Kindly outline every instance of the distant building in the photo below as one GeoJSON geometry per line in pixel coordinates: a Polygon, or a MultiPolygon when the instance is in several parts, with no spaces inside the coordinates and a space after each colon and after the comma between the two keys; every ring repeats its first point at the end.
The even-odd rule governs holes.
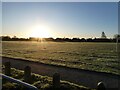
{"type": "Polygon", "coordinates": [[[104,32],[102,32],[101,37],[102,39],[106,39],[107,38],[104,32]]]}

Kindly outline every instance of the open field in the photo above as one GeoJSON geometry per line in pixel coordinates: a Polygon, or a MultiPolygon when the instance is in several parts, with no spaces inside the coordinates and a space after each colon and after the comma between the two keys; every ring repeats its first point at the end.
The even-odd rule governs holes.
{"type": "Polygon", "coordinates": [[[8,41],[4,41],[3,43],[2,41],[2,56],[12,57],[19,58],[23,58],[39,62],[51,64],[63,65],[64,66],[78,68],[92,70],[104,72],[108,72],[112,73],[119,74],[120,68],[118,64],[119,63],[116,50],[116,44],[114,43],[99,43],[75,42],[32,42],[12,41],[6,42],[8,41]]]}

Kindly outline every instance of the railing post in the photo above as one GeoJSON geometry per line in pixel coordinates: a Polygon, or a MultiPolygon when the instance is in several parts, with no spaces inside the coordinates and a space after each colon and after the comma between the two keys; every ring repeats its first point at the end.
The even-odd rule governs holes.
{"type": "Polygon", "coordinates": [[[24,81],[28,83],[32,82],[31,81],[31,67],[27,66],[24,68],[24,81]]]}
{"type": "Polygon", "coordinates": [[[97,85],[97,90],[106,90],[105,86],[103,82],[99,82],[97,85]]]}
{"type": "Polygon", "coordinates": [[[60,88],[60,74],[59,73],[55,73],[53,76],[53,87],[56,88],[60,88]]]}
{"type": "Polygon", "coordinates": [[[10,76],[11,74],[11,67],[10,62],[5,62],[4,66],[5,64],[5,75],[6,75],[10,76]]]}

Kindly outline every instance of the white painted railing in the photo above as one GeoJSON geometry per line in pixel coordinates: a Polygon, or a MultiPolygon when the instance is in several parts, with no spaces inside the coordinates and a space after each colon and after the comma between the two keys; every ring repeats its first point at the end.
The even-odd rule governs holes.
{"type": "Polygon", "coordinates": [[[2,74],[0,74],[0,77],[4,78],[12,82],[14,82],[24,86],[30,89],[31,90],[38,90],[37,87],[36,87],[25,82],[21,81],[17,79],[15,79],[6,75],[2,74]]]}

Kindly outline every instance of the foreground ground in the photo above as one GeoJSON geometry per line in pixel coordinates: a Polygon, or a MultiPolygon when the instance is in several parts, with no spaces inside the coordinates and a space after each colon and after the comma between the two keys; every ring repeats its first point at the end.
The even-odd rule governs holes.
{"type": "MultiPolygon", "coordinates": [[[[30,84],[35,86],[39,89],[37,90],[93,90],[79,85],[78,85],[64,81],[60,81],[62,82],[59,84],[61,84],[59,88],[54,88],[52,84],[52,78],[51,78],[47,76],[43,76],[36,74],[32,73],[31,77],[31,81],[30,84]]],[[[2,90],[31,90],[28,88],[26,88],[16,83],[10,82],[6,79],[3,79],[2,82],[2,90]]],[[[20,79],[18,80],[24,81],[24,71],[19,70],[12,68],[11,71],[11,77],[15,78],[16,79],[20,79]]],[[[4,67],[3,69],[3,74],[4,72],[4,67]]]]}
{"type": "MultiPolygon", "coordinates": [[[[119,83],[117,82],[120,82],[120,76],[118,75],[107,73],[98,72],[85,70],[79,69],[70,68],[66,67],[45,64],[40,63],[26,60],[24,59],[17,59],[4,57],[2,58],[3,64],[6,62],[10,61],[12,66],[13,67],[19,69],[24,69],[25,66],[30,66],[32,68],[32,72],[42,75],[53,76],[53,74],[57,72],[58,73],[60,73],[61,79],[64,80],[72,82],[77,84],[82,85],[87,87],[96,88],[98,82],[103,81],[105,84],[107,88],[113,88],[111,89],[118,88],[119,83]]],[[[119,89],[114,89],[117,90],[119,89]]]]}

